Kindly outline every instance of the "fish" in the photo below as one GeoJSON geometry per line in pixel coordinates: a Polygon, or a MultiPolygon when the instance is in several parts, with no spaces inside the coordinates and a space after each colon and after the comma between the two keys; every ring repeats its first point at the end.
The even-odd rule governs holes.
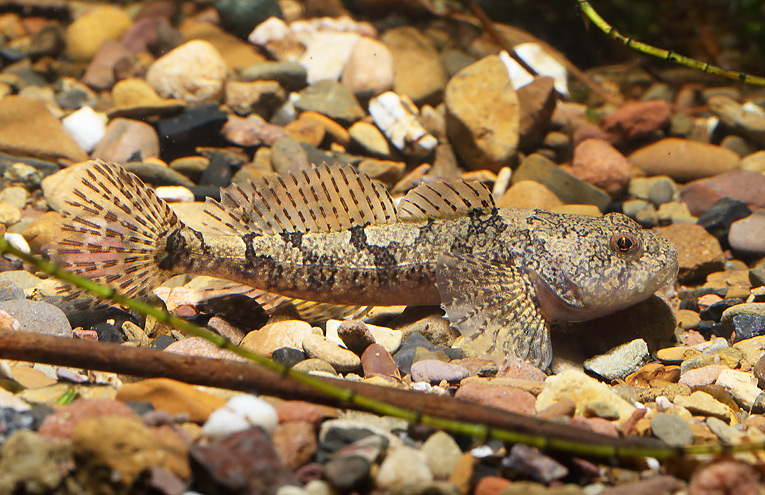
{"type": "MultiPolygon", "coordinates": [[[[48,254],[65,269],[109,286],[130,297],[142,297],[174,274],[194,274],[221,278],[279,296],[328,305],[367,306],[410,305],[442,305],[451,325],[460,331],[466,352],[502,363],[511,360],[526,361],[544,370],[551,362],[550,326],[553,321],[585,321],[634,305],[674,279],[678,271],[677,249],[665,238],[619,213],[591,217],[529,209],[497,207],[488,188],[480,182],[441,181],[417,185],[396,203],[384,185],[349,165],[324,164],[285,175],[270,176],[221,189],[220,201],[206,198],[203,225],[187,226],[151,188],[119,165],[94,159],[71,169],[73,188],[60,211],[62,221],[48,254]]],[[[87,299],[83,291],[67,287],[66,299],[73,303],[87,299]]]]}

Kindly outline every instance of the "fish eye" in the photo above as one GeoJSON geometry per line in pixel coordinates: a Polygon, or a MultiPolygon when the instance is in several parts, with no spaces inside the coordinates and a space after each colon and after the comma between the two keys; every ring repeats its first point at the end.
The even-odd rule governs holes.
{"type": "Polygon", "coordinates": [[[619,233],[613,236],[611,240],[612,249],[616,252],[622,254],[631,254],[638,250],[639,243],[635,237],[629,234],[619,233]]]}

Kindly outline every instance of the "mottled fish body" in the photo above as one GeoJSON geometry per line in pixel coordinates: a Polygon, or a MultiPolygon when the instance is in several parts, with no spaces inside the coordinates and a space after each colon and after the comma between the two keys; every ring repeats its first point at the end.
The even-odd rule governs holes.
{"type": "MultiPolygon", "coordinates": [[[[423,184],[410,191],[396,206],[384,187],[351,167],[324,166],[223,189],[220,202],[207,200],[205,228],[193,228],[182,223],[169,207],[135,176],[116,165],[95,161],[80,166],[73,195],[61,212],[66,221],[51,254],[67,268],[133,296],[142,296],[173,274],[186,273],[215,276],[287,297],[336,305],[443,305],[452,324],[462,332],[474,352],[500,362],[513,356],[544,368],[550,363],[549,322],[557,319],[574,321],[590,319],[639,302],[670,281],[677,273],[677,251],[667,240],[617,213],[597,218],[532,210],[496,208],[490,192],[482,184],[463,182],[423,184]]],[[[71,300],[82,299],[81,293],[71,292],[71,300]]]]}

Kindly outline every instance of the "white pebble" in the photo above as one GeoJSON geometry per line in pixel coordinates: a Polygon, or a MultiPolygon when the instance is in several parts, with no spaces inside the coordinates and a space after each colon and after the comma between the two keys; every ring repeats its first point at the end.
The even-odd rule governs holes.
{"type": "MultiPolygon", "coordinates": [[[[529,42],[516,45],[514,48],[515,53],[539,75],[553,78],[555,90],[564,95],[568,95],[567,78],[567,69],[537,43],[529,42]]],[[[517,62],[505,51],[499,54],[501,60],[505,65],[514,88],[517,89],[533,81],[534,78],[517,62]]]]}
{"type": "Polygon", "coordinates": [[[290,35],[291,31],[288,25],[282,20],[276,17],[270,17],[270,18],[261,23],[252,31],[248,37],[248,41],[253,44],[262,46],[272,41],[278,41],[283,39],[290,35]]]}
{"type": "Polygon", "coordinates": [[[4,235],[5,240],[12,246],[26,254],[29,254],[31,251],[29,246],[26,240],[21,234],[17,233],[6,232],[4,235]]]}
{"type": "Polygon", "coordinates": [[[157,196],[167,202],[178,203],[190,203],[194,202],[194,195],[192,191],[183,186],[160,186],[155,189],[157,196]]]}
{"type": "Polygon", "coordinates": [[[658,412],[665,412],[675,406],[672,403],[667,397],[663,396],[658,396],[655,401],[657,408],[658,412]]]}
{"type": "Polygon", "coordinates": [[[91,152],[102,139],[106,131],[104,117],[95,112],[90,106],[84,106],[63,119],[62,123],[65,130],[87,153],[91,152]]]}
{"type": "Polygon", "coordinates": [[[203,427],[203,432],[213,438],[222,438],[236,432],[246,430],[255,426],[259,426],[270,435],[274,432],[278,423],[278,419],[276,411],[272,405],[253,395],[241,394],[231,398],[224,407],[214,410],[203,427]]]}
{"type": "Polygon", "coordinates": [[[406,96],[401,96],[391,91],[388,91],[370,100],[368,110],[378,128],[382,131],[394,146],[400,150],[406,149],[412,152],[428,152],[435,148],[438,142],[422,125],[418,119],[419,111],[412,101],[406,96]]]}

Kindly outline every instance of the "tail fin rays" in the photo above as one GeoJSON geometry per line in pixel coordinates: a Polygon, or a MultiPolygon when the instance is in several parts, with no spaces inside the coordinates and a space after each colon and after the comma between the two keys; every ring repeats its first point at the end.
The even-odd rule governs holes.
{"type": "MultiPolygon", "coordinates": [[[[49,250],[51,258],[66,269],[99,283],[113,287],[129,297],[143,297],[165,278],[157,263],[167,235],[183,225],[165,202],[156,196],[155,192],[134,175],[115,165],[97,159],[78,166],[72,173],[76,184],[70,197],[60,212],[64,222],[59,229],[59,238],[49,250]]],[[[63,298],[67,306],[78,309],[102,305],[83,291],[67,286],[60,289],[69,293],[63,298]]]]}

